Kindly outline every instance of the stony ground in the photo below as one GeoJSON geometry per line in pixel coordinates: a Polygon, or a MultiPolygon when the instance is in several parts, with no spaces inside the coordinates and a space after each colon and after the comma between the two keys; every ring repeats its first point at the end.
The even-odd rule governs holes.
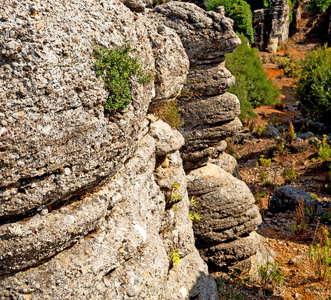
{"type": "MultiPolygon", "coordinates": [[[[306,140],[300,140],[275,151],[277,140],[257,136],[254,140],[246,140],[243,145],[236,145],[228,151],[238,159],[240,174],[255,196],[258,205],[263,218],[263,222],[257,232],[265,238],[264,243],[265,247],[278,263],[284,278],[284,283],[273,286],[252,282],[244,275],[234,274],[228,278],[218,279],[218,283],[221,299],[274,299],[331,300],[331,281],[320,281],[316,276],[308,251],[314,240],[316,229],[321,226],[321,221],[316,215],[307,220],[308,228],[299,234],[295,233],[291,228],[297,212],[272,214],[267,209],[271,198],[276,188],[286,185],[297,187],[313,195],[316,201],[331,201],[331,193],[324,188],[327,181],[327,174],[331,165],[331,161],[322,161],[318,159],[318,145],[306,140]],[[262,168],[259,162],[261,155],[272,160],[270,167],[262,168]],[[284,170],[291,169],[297,174],[295,179],[290,180],[284,176],[284,170]],[[267,178],[261,179],[261,171],[267,174],[267,178]]],[[[280,69],[276,59],[287,57],[294,61],[304,57],[305,53],[318,45],[319,38],[314,31],[322,22],[319,18],[312,20],[304,9],[303,16],[299,29],[292,36],[287,44],[275,54],[261,52],[260,56],[267,74],[282,91],[281,100],[282,105],[277,107],[266,106],[257,108],[258,121],[262,124],[270,124],[282,130],[282,125],[286,125],[301,114],[291,93],[291,88],[296,79],[284,75],[284,70],[280,69]]],[[[331,233],[330,222],[327,227],[331,233]]]]}

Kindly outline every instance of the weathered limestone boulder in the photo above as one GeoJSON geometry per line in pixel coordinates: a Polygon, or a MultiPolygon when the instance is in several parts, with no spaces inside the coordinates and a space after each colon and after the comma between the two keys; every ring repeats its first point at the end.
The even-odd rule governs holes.
{"type": "Polygon", "coordinates": [[[194,225],[196,244],[202,257],[213,271],[228,271],[232,268],[249,271],[252,275],[256,275],[256,264],[265,264],[265,252],[261,240],[255,232],[256,227],[261,223],[261,218],[253,196],[246,185],[227,172],[233,173],[240,177],[236,169],[236,160],[224,153],[227,144],[224,139],[234,135],[241,130],[242,125],[238,117],[240,110],[239,99],[226,91],[235,83],[234,77],[225,67],[225,58],[224,54],[232,52],[240,43],[240,39],[234,33],[232,27],[232,21],[224,16],[224,10],[220,9],[220,13],[212,12],[207,12],[189,3],[171,2],[155,8],[147,16],[175,30],[181,39],[190,61],[190,70],[180,98],[179,105],[184,123],[181,132],[185,139],[185,144],[181,149],[181,154],[187,174],[189,196],[197,198],[198,210],[202,217],[202,221],[194,225]]]}
{"type": "Polygon", "coordinates": [[[254,37],[255,45],[257,45],[259,49],[264,51],[267,48],[268,52],[275,53],[277,50],[277,46],[284,42],[288,41],[289,31],[289,6],[287,0],[274,0],[272,8],[256,10],[254,12],[253,17],[254,37]]]}
{"type": "MultiPolygon", "coordinates": [[[[99,189],[86,195],[82,201],[76,201],[57,210],[36,215],[27,221],[24,220],[11,224],[1,226],[2,234],[1,257],[5,257],[2,270],[12,273],[1,278],[0,299],[23,297],[28,294],[35,299],[44,299],[48,297],[52,299],[122,299],[126,297],[137,299],[184,299],[198,296],[204,299],[217,299],[216,285],[208,274],[207,268],[195,248],[191,221],[187,218],[189,202],[186,190],[186,179],[178,149],[174,146],[164,158],[168,160],[168,166],[161,165],[157,166],[155,150],[157,143],[149,134],[145,134],[139,143],[136,151],[123,168],[99,189]],[[99,224],[83,239],[79,239],[70,247],[63,246],[64,250],[56,255],[47,251],[54,240],[61,240],[58,236],[51,235],[62,230],[66,233],[70,227],[80,227],[83,217],[92,214],[99,224]],[[177,210],[170,208],[166,209],[167,191],[171,190],[175,181],[180,187],[180,201],[176,204],[177,210]],[[179,264],[170,269],[168,256],[174,248],[182,258],[179,264]],[[35,263],[48,258],[40,266],[35,263]],[[99,206],[104,210],[97,215],[100,210],[95,213],[99,206]],[[53,220],[63,220],[62,224],[53,220]],[[25,268],[24,272],[14,272],[25,268]],[[29,255],[36,259],[31,261],[29,255]],[[49,228],[53,221],[53,229],[49,228]],[[14,240],[5,238],[11,236],[14,240]],[[49,253],[50,257],[44,257],[49,253]]],[[[170,140],[173,135],[171,128],[168,133],[170,140]]],[[[149,126],[145,123],[146,132],[149,126]]]]}
{"type": "Polygon", "coordinates": [[[180,40],[173,30],[150,22],[143,16],[133,13],[118,0],[94,2],[83,0],[76,2],[54,0],[36,1],[4,1],[0,27],[0,168],[0,299],[185,299],[190,298],[217,299],[216,285],[194,245],[192,224],[188,217],[189,202],[186,187],[186,178],[179,151],[185,141],[180,133],[154,118],[145,118],[151,101],[174,97],[180,93],[188,68],[188,61],[180,40]],[[156,81],[144,86],[134,79],[130,82],[132,103],[127,108],[113,113],[105,112],[103,106],[108,96],[101,79],[96,77],[93,66],[95,60],[92,53],[94,43],[108,47],[122,45],[125,40],[129,41],[144,72],[151,74],[156,81]],[[181,258],[179,265],[173,264],[167,255],[175,251],[181,258]],[[175,191],[177,196],[176,207],[170,200],[175,191]],[[181,188],[174,191],[174,182],[181,188]]]}
{"type": "Polygon", "coordinates": [[[223,55],[233,51],[241,41],[235,34],[232,27],[233,21],[223,15],[211,11],[207,12],[192,3],[176,2],[170,2],[163,5],[158,6],[154,9],[153,13],[148,15],[148,17],[175,30],[180,37],[191,63],[201,64],[201,62],[212,60],[216,62],[223,59],[223,55]]]}
{"type": "Polygon", "coordinates": [[[238,97],[225,92],[235,83],[235,79],[225,67],[224,62],[225,58],[224,54],[232,52],[240,44],[240,40],[232,29],[233,21],[224,15],[224,11],[220,10],[221,13],[207,12],[192,3],[170,2],[164,5],[158,6],[153,11],[148,13],[148,17],[174,29],[180,37],[190,61],[190,68],[187,80],[184,86],[179,103],[184,124],[181,132],[185,139],[185,145],[181,150],[185,169],[189,170],[206,164],[208,157],[217,155],[215,148],[220,141],[234,134],[243,126],[237,117],[240,113],[240,107],[238,97]]]}
{"type": "Polygon", "coordinates": [[[207,164],[206,166],[190,171],[187,176],[189,194],[196,199],[198,210],[201,215],[201,221],[194,225],[194,229],[196,240],[196,245],[205,260],[214,271],[225,271],[235,264],[238,264],[256,254],[258,242],[253,238],[248,237],[257,227],[261,222],[261,217],[257,208],[254,204],[255,200],[245,183],[235,178],[230,174],[214,164],[207,164]],[[245,245],[243,252],[241,245],[245,245]]]}

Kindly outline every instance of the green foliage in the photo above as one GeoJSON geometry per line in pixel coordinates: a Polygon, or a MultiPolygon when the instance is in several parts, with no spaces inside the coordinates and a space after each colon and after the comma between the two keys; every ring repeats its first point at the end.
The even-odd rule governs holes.
{"type": "Polygon", "coordinates": [[[248,4],[250,4],[252,11],[257,10],[255,9],[267,8],[271,8],[273,4],[273,0],[247,0],[248,4]]]}
{"type": "Polygon", "coordinates": [[[174,181],[172,188],[170,192],[170,196],[169,194],[166,201],[166,209],[173,208],[174,208],[175,211],[178,211],[178,208],[174,205],[177,203],[181,201],[182,199],[180,194],[179,193],[179,192],[181,189],[179,184],[175,182],[174,181]]]}
{"type": "Polygon", "coordinates": [[[277,63],[280,69],[283,69],[284,73],[285,76],[288,77],[294,78],[298,78],[301,72],[301,70],[300,61],[294,59],[290,56],[291,57],[276,57],[271,60],[277,63]]]}
{"type": "Polygon", "coordinates": [[[292,142],[296,139],[296,135],[292,121],[289,125],[288,131],[286,132],[285,136],[285,140],[290,144],[294,143],[292,142]]]}
{"type": "Polygon", "coordinates": [[[259,137],[260,137],[264,134],[266,133],[266,126],[260,123],[258,123],[253,127],[253,131],[252,132],[259,137]]]}
{"type": "Polygon", "coordinates": [[[317,195],[310,193],[309,195],[310,195],[316,202],[318,198],[317,195]]]}
{"type": "Polygon", "coordinates": [[[189,211],[189,218],[192,222],[193,223],[197,223],[201,220],[201,216],[199,212],[193,212],[189,211]]]}
{"type": "Polygon", "coordinates": [[[266,265],[265,266],[261,265],[257,265],[257,269],[260,281],[262,285],[262,286],[266,287],[270,285],[274,287],[277,284],[282,284],[284,281],[284,277],[283,277],[281,269],[279,267],[279,263],[275,261],[274,263],[267,261],[266,265]]]}
{"type": "Polygon", "coordinates": [[[331,49],[325,46],[314,51],[307,55],[302,64],[302,70],[301,75],[293,91],[296,98],[300,103],[300,108],[303,114],[307,115],[316,121],[321,121],[327,124],[331,124],[331,117],[330,119],[331,111],[331,49]]]}
{"type": "Polygon", "coordinates": [[[226,67],[236,78],[236,84],[228,90],[230,92],[236,95],[240,101],[241,111],[240,119],[243,121],[248,120],[256,116],[252,108],[262,105],[273,105],[277,102],[280,92],[273,84],[271,80],[267,79],[267,76],[263,69],[261,61],[258,55],[258,50],[253,48],[247,44],[246,38],[243,34],[239,34],[240,39],[242,40],[242,44],[232,53],[226,55],[226,67]]]}
{"type": "Polygon", "coordinates": [[[285,170],[284,169],[283,176],[286,182],[290,183],[297,178],[297,174],[296,173],[293,169],[290,168],[285,170]]]}
{"type": "Polygon", "coordinates": [[[260,155],[260,162],[261,166],[264,170],[268,169],[271,165],[271,159],[264,158],[264,155],[260,155]]]}
{"type": "Polygon", "coordinates": [[[178,252],[178,249],[172,248],[169,254],[168,253],[169,265],[169,269],[171,269],[172,268],[174,264],[179,264],[180,262],[180,256],[178,252]]]}
{"type": "Polygon", "coordinates": [[[254,32],[252,24],[253,16],[250,6],[246,1],[242,0],[208,0],[205,4],[206,7],[211,10],[215,10],[219,6],[224,6],[226,16],[234,20],[234,30],[242,33],[249,38],[250,42],[253,43],[254,41],[254,32]]]}
{"type": "Polygon", "coordinates": [[[326,161],[330,159],[331,157],[331,148],[328,142],[327,141],[327,136],[325,135],[323,135],[323,138],[322,143],[319,148],[318,153],[318,159],[323,160],[321,161],[326,161]]]}
{"type": "Polygon", "coordinates": [[[259,174],[259,178],[262,183],[264,181],[268,178],[268,174],[262,170],[260,170],[259,174]]]}
{"type": "Polygon", "coordinates": [[[324,223],[326,223],[330,221],[331,221],[331,213],[327,212],[325,212],[321,217],[321,221],[324,223]]]}
{"type": "Polygon", "coordinates": [[[310,249],[308,253],[312,260],[314,269],[315,269],[315,273],[320,280],[324,280],[331,279],[331,242],[327,228],[323,227],[315,233],[314,240],[315,241],[316,238],[317,242],[314,246],[314,243],[310,246],[310,249]]]}
{"type": "Polygon", "coordinates": [[[136,50],[132,48],[127,40],[122,46],[119,46],[114,49],[108,49],[101,46],[94,46],[93,53],[94,57],[98,60],[94,64],[97,75],[101,77],[104,82],[104,87],[110,93],[104,107],[108,111],[116,110],[120,108],[126,108],[131,102],[131,98],[130,85],[132,77],[136,76],[141,84],[148,84],[152,79],[151,75],[147,75],[142,71],[141,66],[138,62],[137,58],[131,56],[136,50]]]}
{"type": "Polygon", "coordinates": [[[330,6],[331,0],[310,0],[308,4],[308,10],[313,13],[316,14],[323,12],[325,12],[328,8],[330,6]]]}

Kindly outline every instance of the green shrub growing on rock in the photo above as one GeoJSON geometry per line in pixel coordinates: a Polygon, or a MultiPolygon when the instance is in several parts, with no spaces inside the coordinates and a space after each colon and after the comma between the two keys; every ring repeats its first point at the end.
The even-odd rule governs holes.
{"type": "Polygon", "coordinates": [[[308,54],[302,63],[302,72],[296,87],[294,89],[294,94],[296,98],[300,103],[300,107],[303,114],[310,117],[315,121],[320,121],[325,123],[331,125],[331,49],[324,46],[308,54]]]}
{"type": "Polygon", "coordinates": [[[234,30],[242,33],[249,38],[250,42],[253,43],[254,41],[254,32],[252,24],[253,18],[252,12],[250,6],[246,1],[242,0],[210,0],[205,3],[207,8],[211,10],[215,10],[219,6],[224,6],[226,16],[234,20],[234,30]]]}
{"type": "Polygon", "coordinates": [[[232,53],[226,55],[226,68],[236,77],[236,84],[228,90],[237,96],[240,101],[241,111],[240,119],[243,121],[248,120],[255,116],[253,108],[263,105],[274,105],[278,100],[280,93],[279,89],[275,87],[264,71],[261,61],[258,55],[258,50],[247,44],[247,40],[243,34],[239,34],[242,44],[232,53]]]}
{"type": "Polygon", "coordinates": [[[101,46],[94,46],[93,53],[94,57],[98,60],[94,64],[96,74],[102,78],[104,82],[104,86],[107,91],[109,91],[109,95],[104,106],[106,110],[112,111],[121,108],[126,108],[131,102],[130,84],[132,76],[136,76],[141,84],[148,84],[152,79],[151,75],[144,74],[137,59],[131,56],[136,50],[131,48],[130,42],[126,42],[121,46],[119,46],[114,49],[108,49],[101,46]]]}

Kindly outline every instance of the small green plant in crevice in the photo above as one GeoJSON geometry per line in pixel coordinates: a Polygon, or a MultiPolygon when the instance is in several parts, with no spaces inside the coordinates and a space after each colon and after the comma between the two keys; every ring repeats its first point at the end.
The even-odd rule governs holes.
{"type": "Polygon", "coordinates": [[[323,160],[321,161],[326,161],[330,159],[331,157],[331,149],[330,145],[327,141],[327,135],[323,135],[323,138],[322,143],[319,148],[318,153],[318,159],[323,160]]]}
{"type": "Polygon", "coordinates": [[[235,150],[234,146],[231,142],[229,138],[226,139],[227,144],[226,153],[233,156],[234,154],[235,156],[235,150]]]}
{"type": "Polygon", "coordinates": [[[180,194],[179,193],[181,189],[179,184],[175,182],[174,182],[171,189],[170,196],[167,197],[166,204],[166,209],[173,208],[174,208],[175,211],[178,211],[178,208],[174,205],[177,203],[181,201],[182,199],[180,194]]]}
{"type": "Polygon", "coordinates": [[[290,169],[285,169],[283,173],[283,176],[285,180],[285,182],[290,183],[297,179],[297,174],[293,169],[289,168],[290,169]]]}
{"type": "Polygon", "coordinates": [[[113,111],[122,108],[126,108],[131,102],[131,95],[130,86],[133,75],[137,78],[141,84],[147,84],[152,81],[152,76],[145,74],[142,70],[141,66],[136,58],[131,55],[138,50],[136,50],[131,48],[130,42],[126,41],[122,46],[118,46],[113,49],[108,49],[102,46],[95,45],[93,48],[93,55],[97,60],[94,64],[97,76],[100,76],[104,82],[104,87],[110,93],[104,107],[106,110],[113,111]]]}
{"type": "Polygon", "coordinates": [[[284,278],[278,262],[276,261],[273,263],[269,261],[267,261],[266,265],[258,265],[257,268],[258,274],[260,281],[261,285],[265,288],[269,287],[270,286],[274,288],[275,286],[279,284],[283,284],[284,280],[284,278]]]}
{"type": "Polygon", "coordinates": [[[259,175],[260,176],[258,176],[261,182],[263,182],[268,178],[268,174],[262,170],[260,170],[259,175]]]}
{"type": "Polygon", "coordinates": [[[178,252],[178,249],[174,248],[173,247],[168,255],[169,265],[169,272],[170,270],[175,264],[179,264],[180,262],[180,256],[178,252]]]}
{"type": "MultiPolygon", "coordinates": [[[[201,216],[199,212],[189,211],[188,216],[189,214],[189,218],[192,222],[193,223],[197,223],[201,220],[201,216]]],[[[193,195],[190,200],[190,201],[195,209],[198,209],[197,203],[193,195]]]]}
{"type": "Polygon", "coordinates": [[[261,192],[263,193],[257,193],[254,195],[255,201],[256,199],[256,204],[258,205],[262,204],[262,198],[266,197],[267,195],[267,193],[265,192],[261,192]]]}
{"type": "Polygon", "coordinates": [[[184,121],[181,117],[180,111],[181,109],[177,106],[178,102],[177,100],[172,100],[174,101],[167,101],[160,103],[156,103],[150,106],[149,111],[149,113],[152,113],[156,115],[162,120],[167,123],[173,128],[179,130],[183,127],[184,123],[184,121]]]}
{"type": "Polygon", "coordinates": [[[310,248],[308,253],[310,257],[312,262],[312,266],[314,267],[315,273],[319,280],[324,281],[331,279],[331,241],[329,237],[329,232],[326,227],[317,228],[317,227],[314,236],[313,242],[310,248]]]}

